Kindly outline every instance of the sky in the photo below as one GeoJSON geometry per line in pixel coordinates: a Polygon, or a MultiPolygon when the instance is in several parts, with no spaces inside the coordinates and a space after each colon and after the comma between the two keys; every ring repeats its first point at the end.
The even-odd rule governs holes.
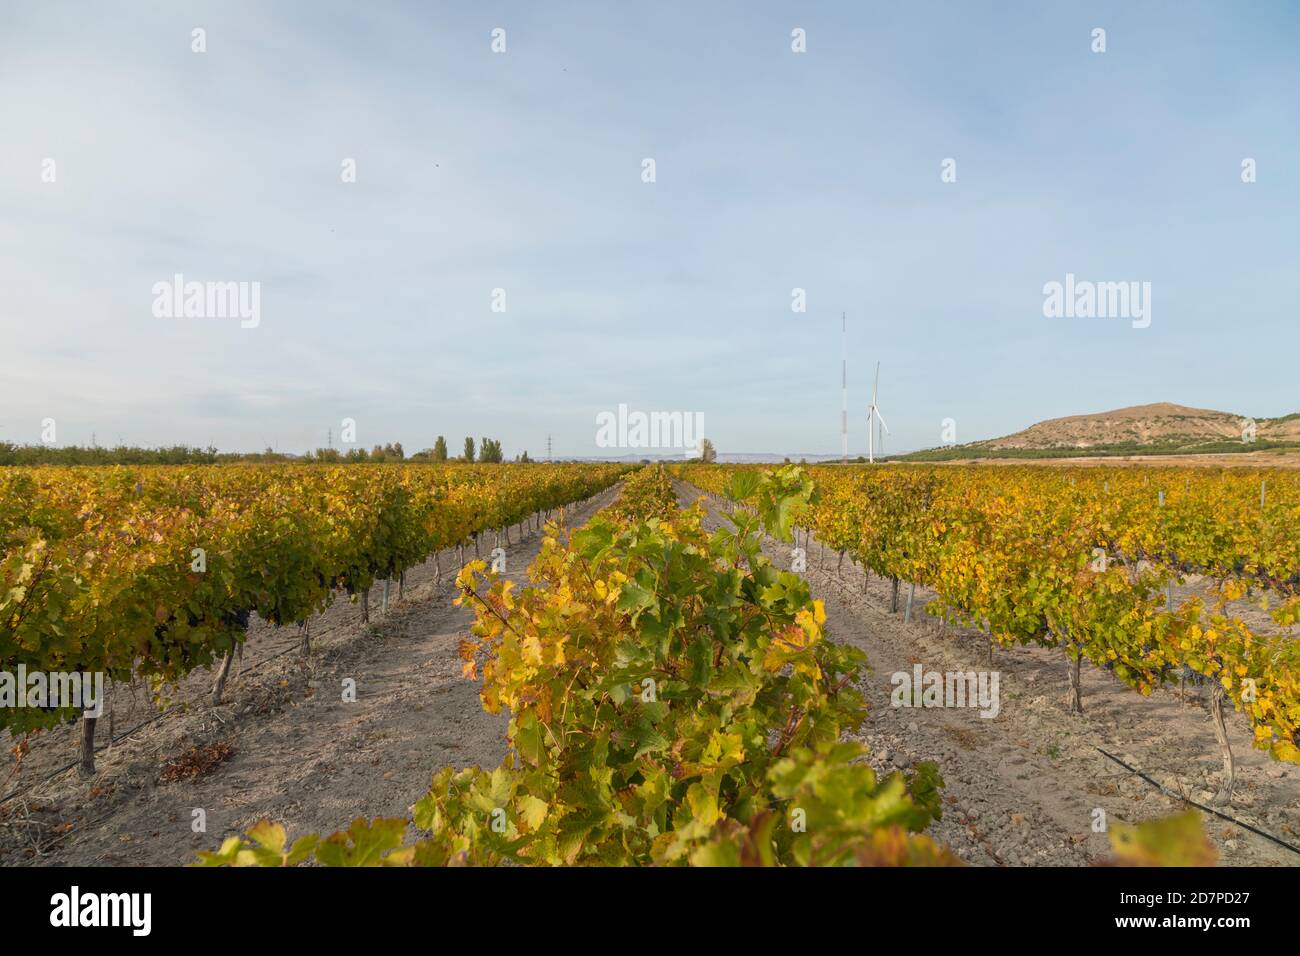
{"type": "Polygon", "coordinates": [[[1043,419],[1163,400],[1266,418],[1299,411],[1300,7],[1290,3],[774,2],[591,3],[85,2],[6,0],[0,6],[0,441],[39,442],[53,419],[57,444],[215,445],[225,450],[305,451],[339,439],[348,418],[362,447],[399,440],[409,453],[445,434],[454,454],[466,435],[500,438],[506,454],[581,456],[627,453],[597,445],[597,415],[619,409],[700,414],[705,435],[725,453],[835,454],[840,448],[841,312],[847,320],[850,452],[863,453],[875,363],[890,452],[937,446],[948,418],[959,442],[1003,435],[1043,419]],[[1118,317],[1046,317],[1044,284],[1078,280],[1150,283],[1149,327],[1118,317]],[[258,283],[257,324],[226,315],[159,315],[157,283],[258,283]]]}

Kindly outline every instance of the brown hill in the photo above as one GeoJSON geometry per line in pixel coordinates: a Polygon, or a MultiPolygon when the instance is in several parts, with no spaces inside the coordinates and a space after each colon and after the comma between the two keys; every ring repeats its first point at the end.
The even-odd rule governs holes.
{"type": "MultiPolygon", "coordinates": [[[[1009,449],[1087,448],[1103,445],[1193,446],[1206,443],[1242,440],[1243,425],[1250,420],[1247,416],[1168,403],[1155,403],[1093,414],[1071,416],[1040,422],[1010,436],[973,443],[974,448],[1009,449]]],[[[1257,440],[1300,441],[1300,413],[1276,419],[1255,419],[1257,440]]]]}

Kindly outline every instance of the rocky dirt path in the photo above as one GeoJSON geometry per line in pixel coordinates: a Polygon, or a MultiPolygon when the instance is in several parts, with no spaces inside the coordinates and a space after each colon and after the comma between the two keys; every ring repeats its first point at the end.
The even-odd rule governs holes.
{"type": "MultiPolygon", "coordinates": [[[[197,674],[177,692],[181,707],[98,756],[98,774],[87,781],[67,772],[0,807],[0,862],[9,865],[178,865],[192,862],[196,849],[210,849],[264,817],[283,823],[292,836],[343,829],[356,817],[401,816],[427,790],[432,773],[442,767],[495,766],[505,754],[505,718],[483,712],[475,683],[463,679],[457,649],[473,618],[470,609],[454,606],[455,552],[443,553],[439,580],[431,562],[408,573],[404,599],[383,618],[372,593],[371,626],[361,624],[357,605],[339,604],[313,623],[313,652],[305,658],[297,651],[296,628],[278,633],[266,627],[249,640],[248,653],[266,664],[233,680],[222,705],[215,708],[206,700],[211,674],[197,674]],[[194,779],[166,782],[165,765],[187,755],[214,754],[228,746],[233,754],[194,779]],[[343,702],[344,681],[355,681],[355,702],[343,702]],[[205,816],[205,832],[195,832],[196,810],[205,816]]],[[[75,756],[73,728],[44,737],[6,793],[22,780],[38,780],[47,771],[75,756]]],[[[506,576],[521,582],[540,545],[540,532],[524,530],[506,549],[506,576]]],[[[566,525],[577,526],[616,497],[617,486],[567,510],[566,525]]],[[[118,725],[118,733],[132,724],[125,710],[118,725]]],[[[496,542],[488,534],[484,556],[496,542]]]]}
{"type": "MultiPolygon", "coordinates": [[[[873,576],[865,584],[862,569],[812,539],[806,554],[806,579],[825,604],[830,636],[866,650],[873,673],[864,686],[870,710],[862,737],[878,770],[905,768],[920,760],[937,761],[945,781],[945,814],[932,833],[969,863],[985,865],[1086,865],[1109,852],[1107,834],[1093,831],[1094,812],[1103,810],[1108,820],[1136,821],[1186,808],[1096,752],[1099,746],[1172,789],[1208,805],[1222,765],[1206,708],[1193,700],[1181,705],[1176,693],[1162,692],[1145,699],[1100,670],[1084,667],[1084,715],[1070,715],[1065,706],[1067,675],[1062,656],[1040,648],[997,649],[990,666],[983,635],[946,629],[922,610],[933,595],[918,588],[912,624],[890,611],[890,584],[873,576]],[[917,663],[926,671],[998,671],[1000,707],[996,717],[982,718],[974,708],[890,707],[894,672],[912,672],[917,663]]],[[[1232,744],[1238,763],[1237,793],[1228,813],[1300,847],[1300,767],[1279,764],[1252,748],[1244,720],[1229,720],[1232,744]]],[[[1207,828],[1225,865],[1300,865],[1300,856],[1236,826],[1206,815],[1207,828]]],[[[778,566],[791,568],[792,547],[768,538],[763,550],[778,566]]],[[[711,527],[725,519],[716,501],[707,497],[711,527]]],[[[685,505],[700,496],[699,490],[679,484],[679,498],[685,505]]]]}

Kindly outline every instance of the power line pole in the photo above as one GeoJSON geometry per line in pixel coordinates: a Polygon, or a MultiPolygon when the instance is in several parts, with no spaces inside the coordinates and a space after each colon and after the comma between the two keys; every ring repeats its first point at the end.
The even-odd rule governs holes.
{"type": "Polygon", "coordinates": [[[842,406],[841,439],[842,464],[847,464],[848,454],[847,399],[847,354],[846,321],[845,313],[842,312],[842,406]]]}
{"type": "Polygon", "coordinates": [[[547,440],[547,455],[548,463],[553,463],[552,450],[552,440],[550,435],[548,433],[547,440]]]}

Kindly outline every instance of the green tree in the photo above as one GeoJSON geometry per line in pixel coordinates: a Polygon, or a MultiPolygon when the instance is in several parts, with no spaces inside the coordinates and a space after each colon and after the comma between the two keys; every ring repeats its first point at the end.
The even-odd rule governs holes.
{"type": "Polygon", "coordinates": [[[464,445],[464,454],[463,456],[465,461],[471,463],[475,460],[475,445],[472,437],[466,437],[464,445]]]}
{"type": "Polygon", "coordinates": [[[705,463],[712,463],[716,461],[717,454],[713,444],[710,439],[704,438],[701,443],[701,460],[705,463]]]}
{"type": "Polygon", "coordinates": [[[433,448],[432,459],[436,462],[446,462],[448,455],[447,446],[445,438],[439,434],[433,448]]]}
{"type": "Polygon", "coordinates": [[[500,441],[484,437],[480,443],[480,447],[479,460],[484,463],[501,463],[503,460],[503,455],[502,446],[500,441]]]}

